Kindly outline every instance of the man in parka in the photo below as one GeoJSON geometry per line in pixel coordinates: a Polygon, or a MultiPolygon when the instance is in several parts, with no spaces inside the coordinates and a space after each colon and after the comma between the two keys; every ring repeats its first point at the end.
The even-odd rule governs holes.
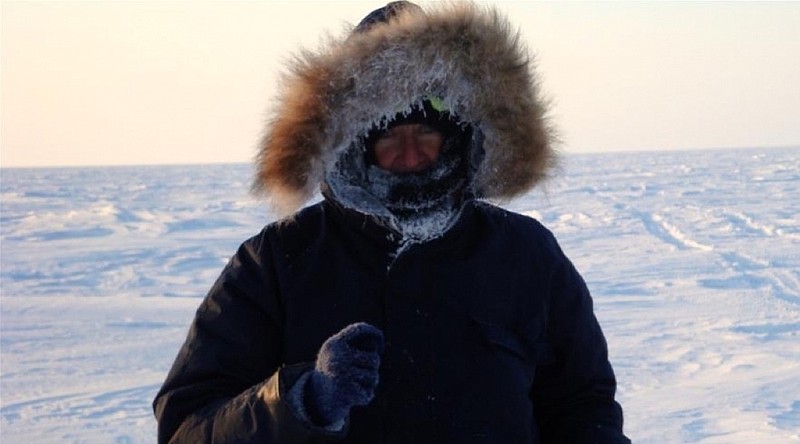
{"type": "Polygon", "coordinates": [[[153,406],[159,423],[159,442],[280,443],[624,443],[621,409],[614,399],[616,383],[586,285],[548,230],[535,220],[488,204],[486,199],[507,199],[525,192],[545,177],[553,162],[550,136],[531,63],[508,23],[497,12],[462,2],[427,11],[407,2],[393,2],[367,16],[351,34],[317,53],[305,53],[293,63],[275,117],[269,123],[259,156],[257,186],[280,208],[293,212],[321,188],[324,199],[276,223],[241,245],[199,308],[186,340],[153,406]]]}

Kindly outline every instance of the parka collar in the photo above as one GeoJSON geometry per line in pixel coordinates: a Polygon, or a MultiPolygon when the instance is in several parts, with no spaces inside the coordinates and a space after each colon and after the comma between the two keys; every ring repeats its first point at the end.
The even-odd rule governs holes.
{"type": "Polygon", "coordinates": [[[460,244],[458,240],[468,236],[475,228],[473,223],[477,206],[482,204],[479,200],[469,199],[464,202],[455,221],[450,228],[439,236],[422,243],[407,242],[399,232],[384,224],[378,218],[365,214],[344,206],[334,199],[330,198],[327,191],[323,188],[324,205],[327,214],[346,230],[350,231],[367,240],[378,248],[396,257],[403,253],[411,251],[432,251],[460,244]]]}

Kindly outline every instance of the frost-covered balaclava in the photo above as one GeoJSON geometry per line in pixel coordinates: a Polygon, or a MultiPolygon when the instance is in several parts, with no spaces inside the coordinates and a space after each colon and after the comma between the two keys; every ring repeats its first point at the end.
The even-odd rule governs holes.
{"type": "Polygon", "coordinates": [[[326,176],[329,191],[333,198],[345,206],[375,217],[385,225],[399,232],[407,242],[423,242],[439,236],[454,223],[464,202],[472,197],[468,179],[478,160],[479,147],[472,144],[472,128],[462,124],[435,99],[426,98],[393,115],[379,118],[370,130],[341,154],[326,176]],[[394,126],[414,123],[425,124],[443,135],[443,144],[437,161],[432,167],[420,172],[397,173],[385,170],[377,166],[374,159],[374,144],[384,131],[394,126]]]}

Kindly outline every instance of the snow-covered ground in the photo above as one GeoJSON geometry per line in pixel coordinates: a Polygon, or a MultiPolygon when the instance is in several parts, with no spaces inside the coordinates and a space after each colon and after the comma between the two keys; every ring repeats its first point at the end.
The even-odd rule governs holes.
{"type": "MultiPolygon", "coordinates": [[[[619,398],[626,411],[626,432],[636,443],[800,443],[800,148],[577,155],[566,156],[559,177],[546,188],[506,205],[512,209],[538,218],[553,230],[592,288],[598,316],[606,333],[619,383],[619,398]]],[[[262,204],[247,196],[251,170],[245,165],[134,167],[2,170],[0,341],[0,440],[4,443],[149,443],[155,440],[155,423],[149,406],[185,335],[198,303],[238,244],[272,219],[262,204]]]]}

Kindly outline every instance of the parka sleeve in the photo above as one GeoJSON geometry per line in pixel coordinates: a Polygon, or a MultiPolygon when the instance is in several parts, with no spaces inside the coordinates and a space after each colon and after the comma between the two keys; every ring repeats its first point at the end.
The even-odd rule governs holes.
{"type": "Polygon", "coordinates": [[[302,420],[286,402],[284,396],[307,368],[301,365],[282,366],[282,334],[284,322],[276,277],[266,234],[262,234],[244,243],[230,261],[198,309],[186,339],[165,382],[155,399],[153,405],[158,424],[158,443],[209,443],[213,442],[240,443],[303,443],[340,439],[343,433],[317,428],[302,420]]]}
{"type": "Polygon", "coordinates": [[[607,344],[602,331],[593,311],[592,299],[583,278],[552,239],[558,256],[550,274],[550,304],[548,317],[547,336],[553,350],[555,359],[550,363],[537,368],[532,393],[541,442],[598,443],[631,443],[623,434],[623,422],[622,409],[615,400],[616,382],[614,372],[608,359],[607,344]]]}

